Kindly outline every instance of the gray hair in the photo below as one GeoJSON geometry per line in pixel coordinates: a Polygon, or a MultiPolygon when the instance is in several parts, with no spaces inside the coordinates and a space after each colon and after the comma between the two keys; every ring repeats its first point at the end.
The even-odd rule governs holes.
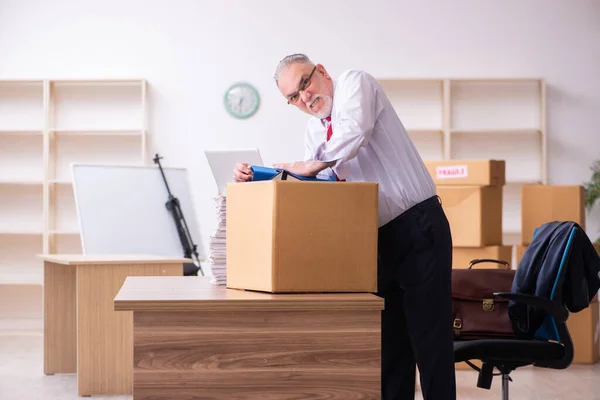
{"type": "Polygon", "coordinates": [[[293,64],[297,64],[297,63],[314,65],[307,55],[299,53],[295,54],[292,54],[285,57],[280,61],[274,73],[274,78],[277,85],[278,83],[280,74],[284,69],[293,64]]]}

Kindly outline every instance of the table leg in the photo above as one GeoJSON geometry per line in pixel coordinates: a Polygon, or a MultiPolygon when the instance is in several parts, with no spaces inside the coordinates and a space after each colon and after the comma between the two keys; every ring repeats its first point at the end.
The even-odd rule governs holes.
{"type": "Polygon", "coordinates": [[[78,392],[80,396],[90,395],[133,394],[133,333],[132,312],[114,311],[114,298],[122,286],[127,276],[151,276],[162,275],[181,276],[183,269],[182,264],[150,264],[102,265],[77,265],[77,316],[78,338],[77,352],[78,392]]]}
{"type": "Polygon", "coordinates": [[[44,374],[51,375],[58,373],[77,373],[77,355],[76,351],[77,343],[76,316],[76,270],[71,266],[44,261],[44,374]]]}

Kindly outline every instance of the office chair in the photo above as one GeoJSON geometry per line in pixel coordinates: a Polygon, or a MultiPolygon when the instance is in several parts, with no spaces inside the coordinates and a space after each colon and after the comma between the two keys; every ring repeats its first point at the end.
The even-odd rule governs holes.
{"type": "Polygon", "coordinates": [[[532,339],[483,339],[459,341],[454,342],[455,363],[465,362],[472,368],[479,371],[477,384],[479,388],[490,389],[493,377],[493,369],[497,369],[502,377],[502,400],[509,400],[509,389],[510,373],[520,367],[531,365],[539,367],[557,369],[565,369],[572,363],[574,351],[573,343],[566,324],[569,312],[562,300],[562,290],[567,268],[565,267],[571,254],[573,240],[577,232],[578,226],[572,226],[562,257],[558,257],[560,263],[549,298],[517,293],[494,293],[494,295],[518,302],[524,303],[544,312],[545,318],[542,325],[536,332],[532,339]],[[480,369],[469,360],[479,360],[483,363],[480,369]]]}

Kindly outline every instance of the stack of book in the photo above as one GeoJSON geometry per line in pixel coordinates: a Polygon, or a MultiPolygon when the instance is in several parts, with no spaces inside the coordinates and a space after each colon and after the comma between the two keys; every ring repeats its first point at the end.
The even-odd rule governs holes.
{"type": "Polygon", "coordinates": [[[217,285],[226,285],[226,196],[218,196],[214,198],[215,202],[217,215],[217,225],[213,235],[209,238],[209,257],[208,261],[210,266],[212,275],[211,282],[217,285]]]}

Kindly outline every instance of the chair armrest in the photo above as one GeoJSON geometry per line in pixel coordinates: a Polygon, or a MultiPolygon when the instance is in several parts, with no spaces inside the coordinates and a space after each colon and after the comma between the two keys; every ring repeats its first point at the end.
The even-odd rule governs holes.
{"type": "Polygon", "coordinates": [[[500,297],[519,302],[522,302],[542,309],[551,316],[558,322],[563,323],[568,319],[569,312],[565,307],[554,301],[539,296],[507,292],[497,292],[493,295],[500,297]]]}

